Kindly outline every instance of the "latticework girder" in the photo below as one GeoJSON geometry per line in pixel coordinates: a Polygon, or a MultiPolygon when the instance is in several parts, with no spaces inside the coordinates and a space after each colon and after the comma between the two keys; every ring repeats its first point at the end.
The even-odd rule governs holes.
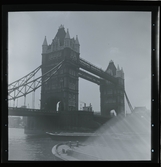
{"type": "Polygon", "coordinates": [[[23,96],[25,96],[30,93],[33,92],[45,83],[49,81],[53,75],[55,75],[61,67],[63,62],[63,61],[61,62],[50,70],[43,75],[39,77],[36,78],[36,79],[29,81],[29,80],[28,78],[28,82],[24,82],[24,83],[18,86],[17,86],[13,89],[9,91],[8,92],[8,100],[14,100],[23,96]],[[42,81],[42,78],[45,77],[46,79],[42,81]]]}
{"type": "Polygon", "coordinates": [[[15,81],[8,85],[8,92],[12,93],[10,92],[12,92],[20,86],[23,85],[23,84],[28,82],[41,68],[41,66],[38,67],[34,70],[28,74],[21,78],[15,81]]]}

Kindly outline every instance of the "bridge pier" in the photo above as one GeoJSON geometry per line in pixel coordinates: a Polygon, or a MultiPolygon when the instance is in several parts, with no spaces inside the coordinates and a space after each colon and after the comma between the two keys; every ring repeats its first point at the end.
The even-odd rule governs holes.
{"type": "Polygon", "coordinates": [[[53,131],[57,129],[59,129],[59,123],[58,119],[59,120],[57,116],[51,116],[53,117],[47,116],[29,116],[25,118],[25,128],[24,130],[25,134],[44,134],[48,131],[53,131]]]}
{"type": "Polygon", "coordinates": [[[100,85],[100,91],[101,105],[100,103],[101,109],[101,115],[107,117],[111,117],[111,113],[109,113],[113,110],[115,110],[115,111],[117,115],[121,113],[125,112],[125,106],[124,95],[124,91],[116,86],[112,85],[108,84],[110,85],[105,84],[104,85],[100,85]]]}
{"type": "Polygon", "coordinates": [[[109,81],[102,79],[100,84],[100,88],[101,110],[101,115],[103,116],[110,117],[110,111],[114,109],[117,114],[117,115],[125,111],[124,91],[124,73],[122,68],[120,71],[120,67],[116,68],[113,61],[110,61],[110,62],[105,72],[109,74],[117,79],[117,84],[114,84],[109,81]]]}
{"type": "Polygon", "coordinates": [[[24,123],[25,123],[25,131],[24,129],[25,134],[45,134],[46,132],[50,132],[66,130],[73,131],[85,131],[96,130],[94,129],[98,128],[98,123],[95,121],[93,112],[81,111],[70,111],[66,112],[58,113],[57,115],[53,116],[26,116],[24,123]]]}

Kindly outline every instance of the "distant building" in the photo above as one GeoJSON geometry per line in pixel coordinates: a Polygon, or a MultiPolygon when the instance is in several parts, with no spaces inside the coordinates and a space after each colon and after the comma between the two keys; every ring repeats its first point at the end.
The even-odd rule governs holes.
{"type": "Polygon", "coordinates": [[[84,105],[83,110],[86,111],[92,111],[92,107],[91,102],[89,106],[88,105],[87,107],[85,102],[84,105]]]}

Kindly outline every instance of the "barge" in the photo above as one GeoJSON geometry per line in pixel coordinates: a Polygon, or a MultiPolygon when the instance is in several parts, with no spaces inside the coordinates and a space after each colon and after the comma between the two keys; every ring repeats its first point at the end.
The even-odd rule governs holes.
{"type": "Polygon", "coordinates": [[[46,134],[50,136],[52,140],[59,141],[84,141],[88,139],[89,138],[94,139],[99,136],[98,135],[98,134],[93,133],[89,133],[75,132],[64,132],[56,133],[46,132],[46,134]]]}

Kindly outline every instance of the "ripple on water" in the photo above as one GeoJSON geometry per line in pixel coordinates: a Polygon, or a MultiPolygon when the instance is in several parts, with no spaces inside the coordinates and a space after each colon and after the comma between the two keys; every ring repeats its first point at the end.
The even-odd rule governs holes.
{"type": "Polygon", "coordinates": [[[11,128],[9,128],[9,156],[9,160],[17,160],[24,161],[22,160],[32,161],[36,160],[41,161],[54,161],[54,157],[51,151],[52,147],[57,143],[51,140],[49,137],[45,136],[29,136],[25,134],[23,129],[11,128]]]}

